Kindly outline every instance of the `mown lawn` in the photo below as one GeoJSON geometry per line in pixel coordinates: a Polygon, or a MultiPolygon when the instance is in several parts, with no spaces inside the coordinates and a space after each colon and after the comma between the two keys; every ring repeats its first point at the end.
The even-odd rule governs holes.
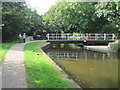
{"type": "Polygon", "coordinates": [[[16,44],[14,43],[0,43],[0,64],[4,59],[5,54],[13,44],[16,44]]]}
{"type": "Polygon", "coordinates": [[[51,63],[43,54],[44,53],[40,52],[38,48],[36,46],[45,44],[47,42],[36,42],[32,43],[26,44],[24,50],[25,50],[24,59],[25,57],[25,62],[26,76],[29,89],[30,88],[74,88],[73,84],[72,84],[65,79],[61,74],[51,63]],[[41,55],[36,55],[38,54],[35,54],[39,52],[40,54],[41,55]]]}

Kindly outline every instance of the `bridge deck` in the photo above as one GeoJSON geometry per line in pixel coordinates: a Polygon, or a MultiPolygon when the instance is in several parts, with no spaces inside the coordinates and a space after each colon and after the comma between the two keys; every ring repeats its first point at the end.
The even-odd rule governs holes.
{"type": "Polygon", "coordinates": [[[47,40],[47,42],[54,42],[52,43],[56,42],[54,43],[58,42],[62,43],[60,42],[65,43],[69,43],[67,42],[71,43],[69,42],[73,43],[76,42],[80,43],[89,42],[114,42],[116,40],[47,40]]]}
{"type": "Polygon", "coordinates": [[[54,43],[82,43],[86,45],[86,44],[90,44],[101,45],[105,45],[109,43],[110,42],[114,42],[116,40],[47,40],[47,42],[54,43]]]}

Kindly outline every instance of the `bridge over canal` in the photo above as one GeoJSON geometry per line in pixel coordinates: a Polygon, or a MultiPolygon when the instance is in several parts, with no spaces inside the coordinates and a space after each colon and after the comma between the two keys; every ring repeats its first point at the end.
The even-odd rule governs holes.
{"type": "Polygon", "coordinates": [[[49,33],[45,36],[47,37],[47,42],[54,43],[79,43],[81,45],[108,45],[110,41],[111,42],[114,42],[116,37],[114,33],[110,34],[112,33],[49,33]]]}

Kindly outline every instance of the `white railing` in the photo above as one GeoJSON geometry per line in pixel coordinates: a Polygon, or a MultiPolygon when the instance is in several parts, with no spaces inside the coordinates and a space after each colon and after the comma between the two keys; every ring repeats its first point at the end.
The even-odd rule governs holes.
{"type": "Polygon", "coordinates": [[[114,33],[110,34],[104,33],[48,33],[46,36],[48,41],[49,40],[115,40],[115,34],[114,33]]]}

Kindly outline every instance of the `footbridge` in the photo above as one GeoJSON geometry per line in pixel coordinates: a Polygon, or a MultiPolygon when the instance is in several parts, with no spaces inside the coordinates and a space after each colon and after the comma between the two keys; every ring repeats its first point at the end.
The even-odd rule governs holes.
{"type": "Polygon", "coordinates": [[[116,37],[114,33],[49,33],[45,36],[47,37],[47,42],[54,43],[79,43],[81,45],[106,45],[110,42],[114,42],[116,37]]]}

